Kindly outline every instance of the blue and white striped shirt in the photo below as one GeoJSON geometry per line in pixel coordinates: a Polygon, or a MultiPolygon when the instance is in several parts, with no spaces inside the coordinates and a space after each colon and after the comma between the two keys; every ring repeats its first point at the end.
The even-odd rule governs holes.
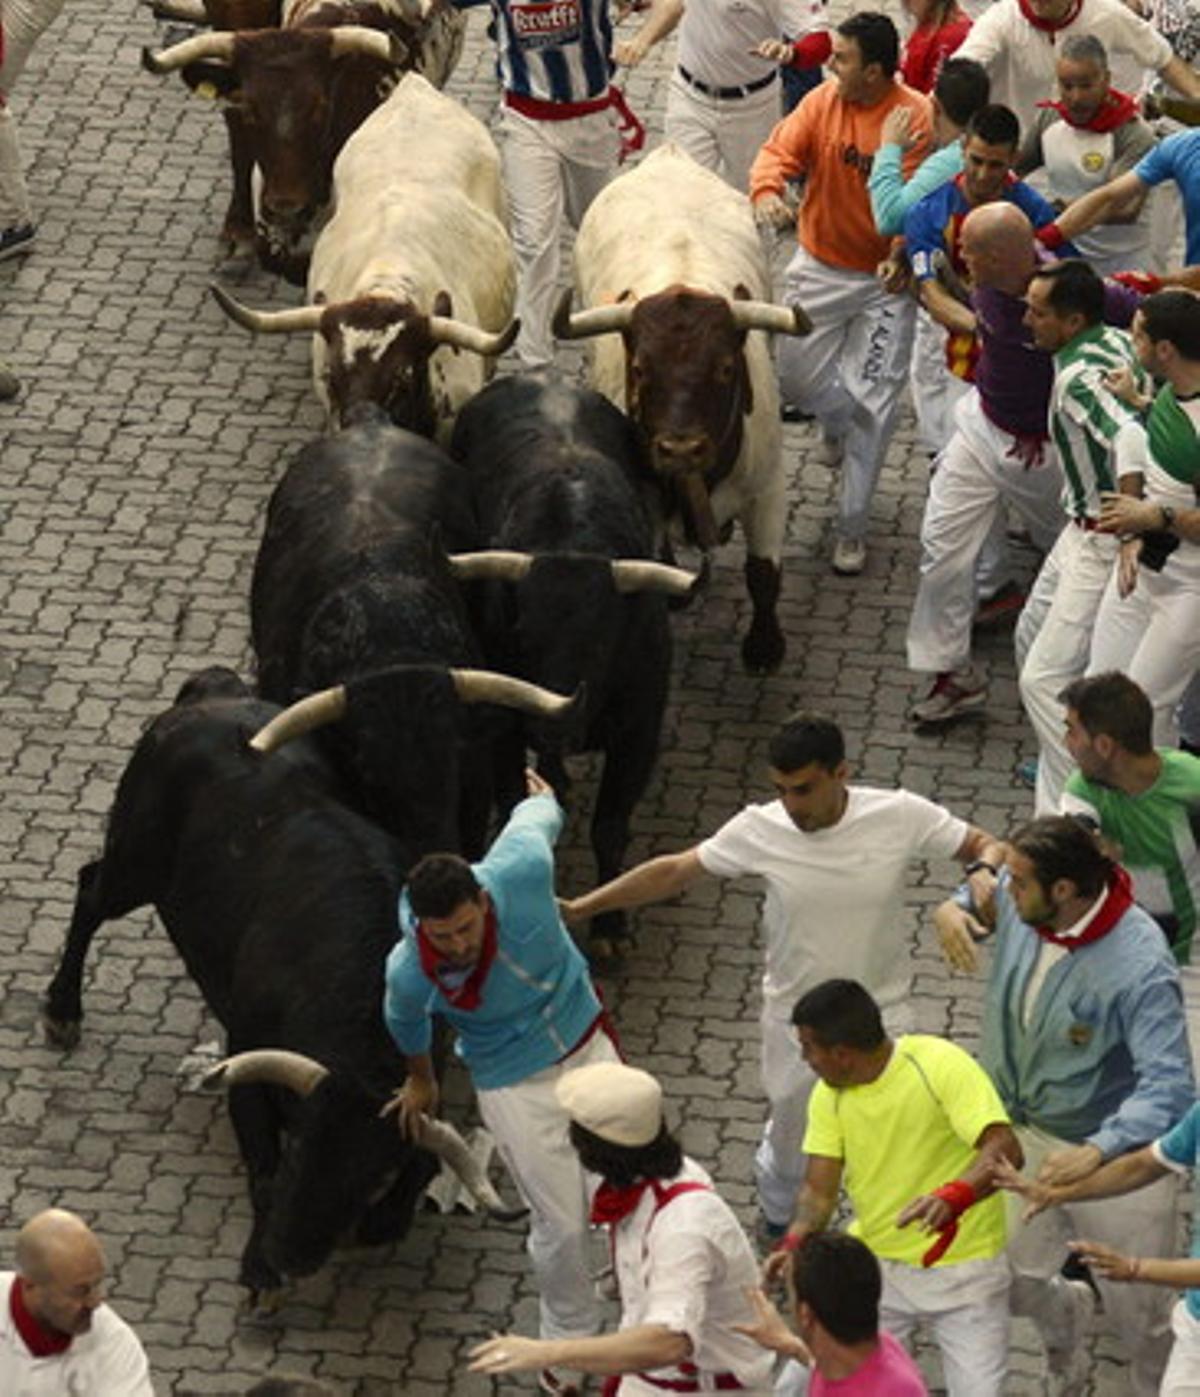
{"type": "MultiPolygon", "coordinates": [[[[603,97],[610,87],[612,36],[608,0],[490,0],[497,36],[497,64],[499,79],[505,91],[540,101],[561,103],[589,101],[603,97]]],[[[465,7],[463,0],[454,0],[461,9],[465,7]]]]}

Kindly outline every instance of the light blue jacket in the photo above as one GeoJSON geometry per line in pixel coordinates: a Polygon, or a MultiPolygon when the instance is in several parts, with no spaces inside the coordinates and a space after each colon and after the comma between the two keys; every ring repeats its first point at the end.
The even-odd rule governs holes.
{"type": "Polygon", "coordinates": [[[473,1011],[454,1007],[420,967],[413,916],[405,893],[401,896],[399,912],[402,937],[387,958],[384,1021],[400,1051],[407,1056],[429,1053],[432,1035],[430,1014],[441,1013],[459,1035],[459,1050],[478,1089],[507,1087],[553,1065],[576,1046],[596,1019],[601,1010],[585,960],[561,922],[554,894],[553,843],[562,827],[563,813],[551,795],[538,795],[521,801],[482,862],[473,866],[476,877],[491,898],[496,911],[498,952],[483,983],[480,1006],[473,1011]]]}
{"type": "Polygon", "coordinates": [[[1193,1104],[1195,1092],[1179,974],[1160,927],[1139,907],[1132,906],[1107,935],[1068,954],[1050,969],[1037,1000],[1028,1030],[1020,1026],[1024,992],[1042,944],[1035,931],[1020,919],[1009,891],[1008,873],[1002,874],[996,893],[997,923],[992,968],[986,994],[981,1062],[995,1083],[1014,1124],[1029,1123],[1073,1144],[1093,1143],[1106,1159],[1146,1144],[1165,1133],[1193,1104]]]}
{"type": "Polygon", "coordinates": [[[897,144],[882,145],[874,156],[868,181],[868,190],[874,220],[880,235],[893,236],[903,233],[906,214],[924,197],[959,173],[963,169],[961,140],[956,140],[930,154],[906,183],[902,171],[903,149],[897,144]]]}

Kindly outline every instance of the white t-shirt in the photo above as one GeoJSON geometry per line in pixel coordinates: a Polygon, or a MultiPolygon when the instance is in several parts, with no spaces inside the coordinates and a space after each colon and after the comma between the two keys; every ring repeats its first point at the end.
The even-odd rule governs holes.
{"type": "Polygon", "coordinates": [[[5,1397],[154,1397],[145,1352],[131,1328],[106,1304],[95,1310],[89,1332],[74,1339],[64,1353],[41,1358],[32,1357],[14,1324],[10,1309],[9,1298],[15,1272],[0,1272],[0,1393],[5,1397]]]}
{"type": "Polygon", "coordinates": [[[1168,42],[1149,23],[1139,18],[1120,0],[1084,0],[1075,20],[1053,33],[1037,29],[1025,19],[1016,0],[998,0],[978,18],[955,56],[974,59],[986,67],[991,79],[991,101],[1009,106],[1020,119],[1023,132],[1028,131],[1037,116],[1037,103],[1052,96],[1056,90],[1056,55],[1063,38],[1073,34],[1089,34],[1101,39],[1107,52],[1114,86],[1130,94],[1138,92],[1145,70],[1160,71],[1174,55],[1168,42]]]}
{"type": "Polygon", "coordinates": [[[763,991],[766,1013],[788,1022],[796,999],[807,990],[830,978],[853,978],[862,983],[885,1009],[909,994],[902,902],[909,865],[916,859],[955,857],[967,834],[968,824],[937,805],[908,791],[850,785],[846,810],[836,825],[808,834],[795,827],[779,800],[747,807],[697,848],[703,869],[717,876],[760,875],[767,883],[763,911],[766,951],[763,991]]]}
{"type": "Polygon", "coordinates": [[[735,86],[756,81],[773,72],[778,65],[752,54],[750,50],[765,39],[778,39],[784,30],[780,0],[688,0],[678,28],[677,62],[690,74],[713,87],[735,86]]]}

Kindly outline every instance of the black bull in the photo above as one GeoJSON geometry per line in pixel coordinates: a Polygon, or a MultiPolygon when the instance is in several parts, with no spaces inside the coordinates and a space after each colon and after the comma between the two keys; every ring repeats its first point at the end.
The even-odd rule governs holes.
{"type": "MultiPolygon", "coordinates": [[[[230,1054],[282,1048],[321,1065],[300,1094],[268,1080],[242,1080],[229,1089],[229,1110],[248,1177],[255,1222],[241,1261],[241,1281],[256,1292],[275,1288],[285,1274],[302,1275],[319,1269],[348,1228],[370,1243],[398,1238],[407,1232],[419,1194],[438,1168],[435,1156],[402,1140],[394,1120],[380,1120],[379,1108],[404,1076],[404,1063],[382,1024],[384,964],[397,936],[396,905],[402,866],[393,840],[341,803],[336,776],[310,740],[299,738],[266,755],[249,742],[279,710],[251,697],[233,672],[213,668],[194,677],[142,737],[120,781],[101,858],[80,870],[75,907],[60,965],[47,993],[43,1018],[49,1040],[69,1048],[79,1040],[82,968],[91,940],[102,923],[152,903],[211,1011],[225,1027],[230,1054]]],[[[426,675],[429,702],[452,702],[451,679],[426,675]]],[[[361,688],[393,681],[382,675],[361,688]]]]}

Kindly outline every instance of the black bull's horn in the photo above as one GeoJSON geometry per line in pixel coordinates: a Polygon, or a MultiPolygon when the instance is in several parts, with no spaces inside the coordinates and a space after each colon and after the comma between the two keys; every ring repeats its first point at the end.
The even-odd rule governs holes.
{"type": "MultiPolygon", "coordinates": [[[[461,703],[489,703],[513,708],[535,717],[566,718],[581,698],[581,694],[563,695],[514,677],[484,670],[452,668],[447,670],[461,703]]],[[[347,708],[346,685],[339,685],[307,696],[276,715],[250,739],[250,746],[265,755],[276,751],[288,741],[343,718],[347,708]]]]}
{"type": "MultiPolygon", "coordinates": [[[[228,1090],[236,1085],[269,1084],[285,1087],[304,1097],[308,1097],[329,1074],[329,1069],[319,1062],[300,1053],[275,1049],[246,1051],[219,1062],[205,1074],[201,1084],[205,1090],[228,1090]]],[[[513,1221],[524,1215],[525,1209],[508,1209],[458,1131],[447,1122],[422,1117],[415,1143],[437,1155],[457,1176],[471,1195],[497,1221],[513,1221]]]]}

